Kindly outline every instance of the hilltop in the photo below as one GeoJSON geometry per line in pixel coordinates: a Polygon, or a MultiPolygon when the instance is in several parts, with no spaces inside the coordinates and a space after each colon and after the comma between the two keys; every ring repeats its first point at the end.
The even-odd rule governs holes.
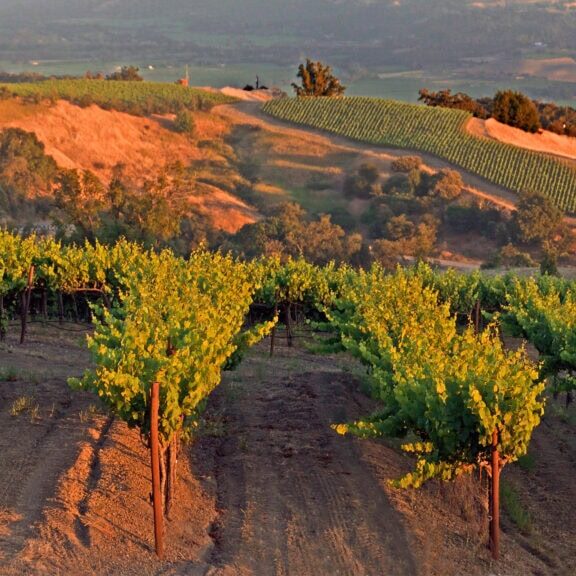
{"type": "Polygon", "coordinates": [[[466,127],[469,132],[475,136],[486,137],[505,143],[514,145],[523,148],[558,156],[572,160],[576,160],[576,138],[557,134],[545,130],[541,130],[536,134],[532,134],[514,127],[508,126],[499,122],[493,118],[487,120],[483,120],[476,118],[471,118],[466,127]]]}

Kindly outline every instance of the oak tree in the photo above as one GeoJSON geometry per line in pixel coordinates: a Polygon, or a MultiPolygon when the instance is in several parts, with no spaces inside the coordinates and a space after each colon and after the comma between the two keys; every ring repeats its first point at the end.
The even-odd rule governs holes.
{"type": "Polygon", "coordinates": [[[340,82],[333,74],[330,66],[326,65],[319,61],[314,61],[307,59],[305,64],[300,64],[298,70],[297,77],[301,79],[301,85],[291,83],[298,97],[315,97],[319,96],[332,97],[343,95],[346,88],[340,82]]]}

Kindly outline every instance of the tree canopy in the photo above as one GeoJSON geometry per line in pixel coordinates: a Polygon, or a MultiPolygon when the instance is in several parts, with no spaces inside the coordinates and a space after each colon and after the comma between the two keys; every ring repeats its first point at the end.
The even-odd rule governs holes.
{"type": "Polygon", "coordinates": [[[307,59],[305,64],[300,64],[298,70],[297,77],[301,79],[301,85],[291,83],[298,97],[316,97],[320,96],[329,97],[342,96],[346,88],[333,74],[330,66],[326,65],[319,61],[314,61],[307,59]]]}
{"type": "Polygon", "coordinates": [[[120,71],[115,72],[106,76],[106,80],[139,81],[143,81],[143,77],[139,73],[139,68],[135,66],[123,66],[120,71]]]}
{"type": "Polygon", "coordinates": [[[494,98],[493,107],[493,117],[497,120],[505,124],[530,132],[537,132],[541,127],[538,111],[533,101],[521,93],[508,90],[497,92],[494,98]]]}

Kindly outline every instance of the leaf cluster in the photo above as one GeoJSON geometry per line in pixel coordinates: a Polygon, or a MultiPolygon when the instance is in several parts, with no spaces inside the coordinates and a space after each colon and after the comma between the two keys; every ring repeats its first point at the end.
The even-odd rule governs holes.
{"type": "Polygon", "coordinates": [[[544,404],[541,398],[544,386],[538,379],[538,370],[523,350],[508,352],[504,348],[494,326],[477,336],[471,327],[459,332],[448,302],[439,303],[437,291],[425,284],[419,275],[409,275],[399,269],[394,275],[387,275],[378,266],[367,272],[360,272],[327,315],[340,332],[342,345],[370,368],[373,395],[382,403],[382,409],[371,417],[336,428],[341,432],[351,432],[365,437],[384,434],[407,437],[407,450],[418,454],[415,470],[398,481],[398,486],[418,486],[428,479],[436,477],[448,480],[477,465],[488,462],[493,432],[498,430],[500,441],[498,448],[504,461],[513,461],[526,452],[532,431],[539,423],[544,404]]]}

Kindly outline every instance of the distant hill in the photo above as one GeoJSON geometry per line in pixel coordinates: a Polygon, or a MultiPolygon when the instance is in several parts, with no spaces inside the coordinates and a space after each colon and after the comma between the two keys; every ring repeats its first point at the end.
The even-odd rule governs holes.
{"type": "Polygon", "coordinates": [[[101,58],[168,58],[207,63],[264,61],[285,64],[299,60],[303,52],[325,58],[342,67],[371,67],[389,65],[416,67],[459,64],[465,58],[517,58],[526,54],[550,52],[572,55],[576,52],[576,10],[573,3],[563,1],[533,2],[519,0],[478,2],[454,0],[270,0],[207,0],[192,3],[187,0],[166,0],[160,3],[149,0],[103,0],[92,2],[85,0],[12,0],[0,3],[0,32],[2,36],[0,59],[101,58]]]}

